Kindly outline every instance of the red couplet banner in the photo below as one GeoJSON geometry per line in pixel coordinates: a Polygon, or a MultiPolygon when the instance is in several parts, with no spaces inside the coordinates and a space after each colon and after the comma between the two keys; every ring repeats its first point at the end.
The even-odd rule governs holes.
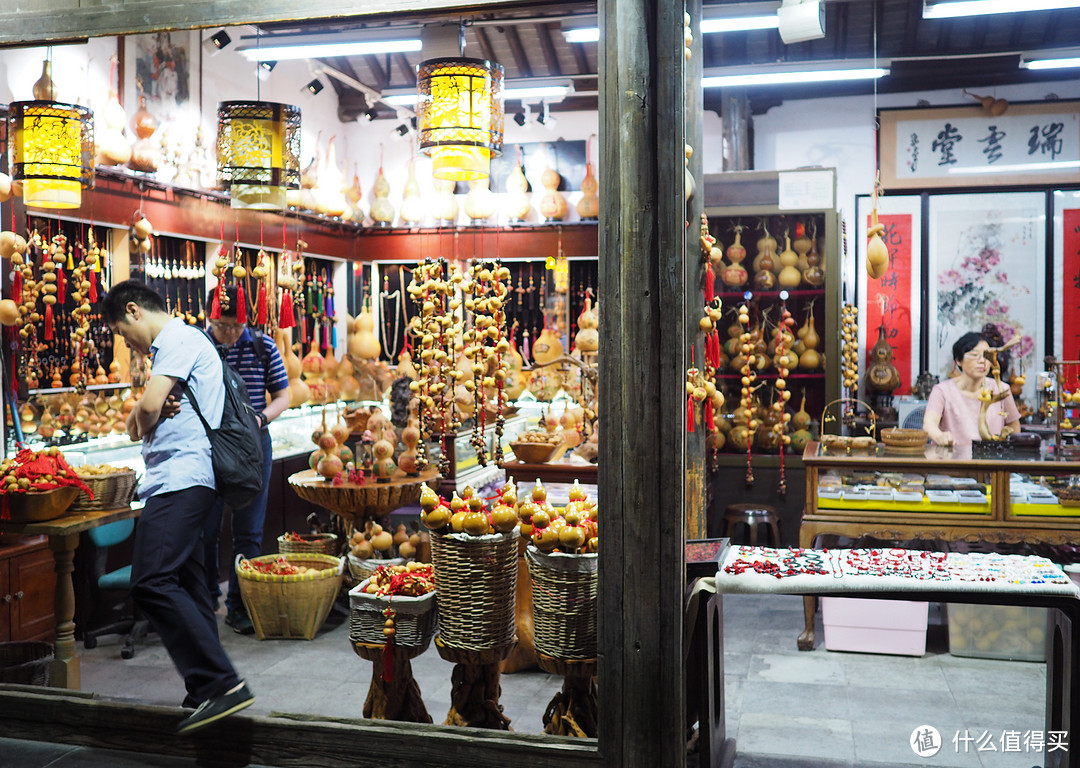
{"type": "Polygon", "coordinates": [[[1063,310],[1062,325],[1062,359],[1075,360],[1080,358],[1080,209],[1068,209],[1063,211],[1063,262],[1061,279],[1062,283],[1063,310]]]}
{"type": "Polygon", "coordinates": [[[912,215],[908,214],[880,215],[878,221],[886,227],[882,237],[889,251],[889,267],[880,280],[867,279],[867,305],[861,313],[867,341],[866,364],[870,364],[870,351],[878,337],[878,329],[884,319],[887,340],[893,351],[893,363],[899,372],[901,382],[895,394],[911,394],[912,334],[911,294],[912,278],[912,215]]]}

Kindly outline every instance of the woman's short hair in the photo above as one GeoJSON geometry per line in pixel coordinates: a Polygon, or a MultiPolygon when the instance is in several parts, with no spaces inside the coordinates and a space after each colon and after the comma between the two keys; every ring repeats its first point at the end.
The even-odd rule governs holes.
{"type": "Polygon", "coordinates": [[[104,297],[102,304],[102,313],[104,322],[110,326],[115,325],[125,316],[127,304],[132,303],[146,309],[162,312],[167,312],[167,306],[162,297],[142,281],[135,279],[128,279],[113,286],[104,297]]]}
{"type": "Polygon", "coordinates": [[[960,337],[954,344],[952,348],[953,359],[959,364],[966,354],[977,346],[977,344],[986,340],[982,334],[977,332],[967,332],[960,337]]]}

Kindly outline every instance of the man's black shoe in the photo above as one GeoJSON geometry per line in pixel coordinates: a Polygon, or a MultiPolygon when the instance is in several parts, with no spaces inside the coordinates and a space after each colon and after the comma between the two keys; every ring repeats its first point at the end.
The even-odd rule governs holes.
{"type": "Polygon", "coordinates": [[[180,723],[177,729],[177,734],[186,734],[210,724],[247,707],[254,703],[255,698],[243,681],[226,693],[206,700],[190,715],[180,723]]]}
{"type": "Polygon", "coordinates": [[[253,634],[255,630],[252,622],[247,613],[241,610],[232,610],[227,613],[225,623],[233,629],[237,634],[248,635],[253,634]]]}

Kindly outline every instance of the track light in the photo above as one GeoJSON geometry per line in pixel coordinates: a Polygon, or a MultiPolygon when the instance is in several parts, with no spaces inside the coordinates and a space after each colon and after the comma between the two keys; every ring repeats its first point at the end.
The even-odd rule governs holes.
{"type": "Polygon", "coordinates": [[[372,121],[376,119],[378,115],[377,109],[370,108],[363,113],[363,115],[368,121],[372,121]]]}
{"type": "Polygon", "coordinates": [[[526,121],[526,114],[522,111],[520,111],[515,114],[513,118],[514,122],[520,126],[524,126],[526,121]]]}
{"type": "Polygon", "coordinates": [[[277,60],[269,60],[267,61],[261,61],[258,66],[263,70],[267,72],[271,72],[275,68],[277,64],[277,60]]]}
{"type": "Polygon", "coordinates": [[[550,114],[548,103],[545,101],[541,103],[541,111],[536,120],[537,123],[548,128],[553,128],[557,122],[555,117],[550,114]]]}
{"type": "Polygon", "coordinates": [[[222,29],[203,41],[203,46],[211,55],[215,55],[226,47],[233,41],[225,30],[222,29]]]}
{"type": "Polygon", "coordinates": [[[315,95],[319,94],[325,87],[321,81],[317,78],[314,78],[304,86],[304,90],[307,90],[310,94],[315,95]]]}
{"type": "Polygon", "coordinates": [[[409,131],[409,126],[404,123],[400,123],[394,130],[398,135],[404,137],[409,131]]]}

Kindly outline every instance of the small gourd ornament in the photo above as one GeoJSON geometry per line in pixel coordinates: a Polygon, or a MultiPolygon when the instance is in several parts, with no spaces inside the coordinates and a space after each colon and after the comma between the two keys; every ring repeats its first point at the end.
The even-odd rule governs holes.
{"type": "Polygon", "coordinates": [[[799,369],[806,371],[817,370],[821,364],[821,354],[816,350],[821,340],[815,328],[814,319],[813,301],[811,303],[803,325],[796,334],[805,347],[799,357],[799,369]]]}
{"type": "Polygon", "coordinates": [[[413,226],[417,225],[423,220],[425,205],[415,173],[415,159],[411,157],[408,167],[407,179],[404,187],[402,201],[400,209],[400,217],[402,224],[413,226]]]}
{"type": "Polygon", "coordinates": [[[546,325],[533,344],[532,349],[533,358],[538,365],[543,365],[551,362],[563,355],[565,350],[562,345],[562,339],[554,329],[546,325]]]}
{"type": "Polygon", "coordinates": [[[893,363],[893,351],[886,338],[886,328],[883,320],[878,329],[878,338],[870,351],[871,362],[866,371],[868,388],[876,393],[891,394],[901,383],[899,372],[893,363]]]}
{"type": "Polygon", "coordinates": [[[47,59],[43,61],[42,73],[40,77],[34,84],[32,88],[34,99],[40,101],[56,101],[56,87],[54,82],[51,77],[51,60],[47,59]]]}
{"type": "Polygon", "coordinates": [[[868,239],[866,265],[868,275],[873,279],[880,279],[885,273],[889,265],[889,258],[888,249],[881,237],[885,230],[884,225],[879,223],[877,205],[878,183],[876,180],[871,201],[873,205],[871,216],[871,224],[867,233],[868,239]]]}
{"type": "Polygon", "coordinates": [[[470,190],[466,196],[465,205],[465,212],[473,224],[485,224],[496,211],[496,197],[489,187],[489,178],[472,180],[468,182],[470,190]]]}
{"type": "Polygon", "coordinates": [[[565,197],[558,191],[561,181],[561,177],[558,171],[548,166],[542,174],[541,181],[545,191],[540,204],[540,211],[546,222],[562,221],[566,217],[568,206],[565,197]]]}
{"type": "Polygon", "coordinates": [[[365,215],[361,204],[363,196],[356,163],[354,166],[354,173],[351,184],[345,192],[346,197],[350,207],[352,219],[359,223],[363,222],[365,215]]]}
{"type": "Polygon", "coordinates": [[[752,285],[756,290],[765,291],[775,289],[776,281],[775,271],[777,262],[775,254],[776,242],[765,227],[765,235],[757,241],[757,248],[758,252],[752,263],[753,271],[752,285]]]}
{"type": "Polygon", "coordinates": [[[808,266],[807,255],[810,250],[813,246],[813,242],[806,232],[806,225],[801,221],[796,224],[796,238],[792,241],[791,246],[798,256],[796,266],[801,273],[805,273],[808,266]]]}
{"type": "Polygon", "coordinates": [[[512,223],[520,223],[526,221],[529,216],[531,205],[528,193],[529,183],[522,170],[520,154],[505,182],[507,196],[504,210],[508,220],[512,223]]]}
{"type": "Polygon", "coordinates": [[[373,473],[378,483],[385,483],[389,482],[397,471],[397,466],[392,457],[394,447],[389,441],[380,439],[376,441],[372,449],[374,457],[372,468],[373,473]]]}
{"type": "Polygon", "coordinates": [[[721,281],[727,288],[738,288],[745,285],[749,277],[746,268],[741,264],[746,256],[746,250],[741,241],[742,225],[735,225],[735,240],[727,249],[726,255],[730,264],[722,268],[720,274],[721,281]]]}
{"type": "Polygon", "coordinates": [[[578,350],[583,353],[595,353],[598,349],[598,319],[596,313],[593,309],[591,297],[586,296],[584,308],[578,319],[579,330],[575,337],[575,344],[578,350]]]}
{"type": "Polygon", "coordinates": [[[802,280],[802,274],[797,267],[799,257],[797,252],[792,249],[792,244],[790,236],[785,235],[785,248],[780,254],[778,258],[782,267],[777,277],[777,281],[782,289],[793,289],[798,287],[802,280]]]}
{"type": "MultiPolygon", "coordinates": [[[[576,206],[580,221],[594,221],[599,219],[599,209],[598,182],[593,172],[593,166],[590,159],[586,164],[586,172],[581,184],[582,197],[576,206]]],[[[592,139],[591,135],[587,145],[587,151],[592,139]]]]}
{"type": "Polygon", "coordinates": [[[382,165],[380,165],[377,176],[372,188],[373,197],[370,212],[371,218],[375,226],[387,227],[391,225],[394,218],[394,208],[388,198],[390,191],[390,186],[384,174],[382,165]]]}
{"type": "Polygon", "coordinates": [[[419,475],[419,467],[417,457],[417,447],[421,438],[421,434],[415,416],[411,416],[406,426],[402,432],[401,439],[406,448],[399,457],[398,466],[408,477],[415,477],[419,475]]]}
{"type": "Polygon", "coordinates": [[[822,259],[817,249],[817,245],[816,232],[811,237],[811,244],[810,249],[806,256],[806,269],[800,268],[804,282],[810,286],[816,288],[820,287],[824,284],[826,276],[822,263],[822,259]]]}

